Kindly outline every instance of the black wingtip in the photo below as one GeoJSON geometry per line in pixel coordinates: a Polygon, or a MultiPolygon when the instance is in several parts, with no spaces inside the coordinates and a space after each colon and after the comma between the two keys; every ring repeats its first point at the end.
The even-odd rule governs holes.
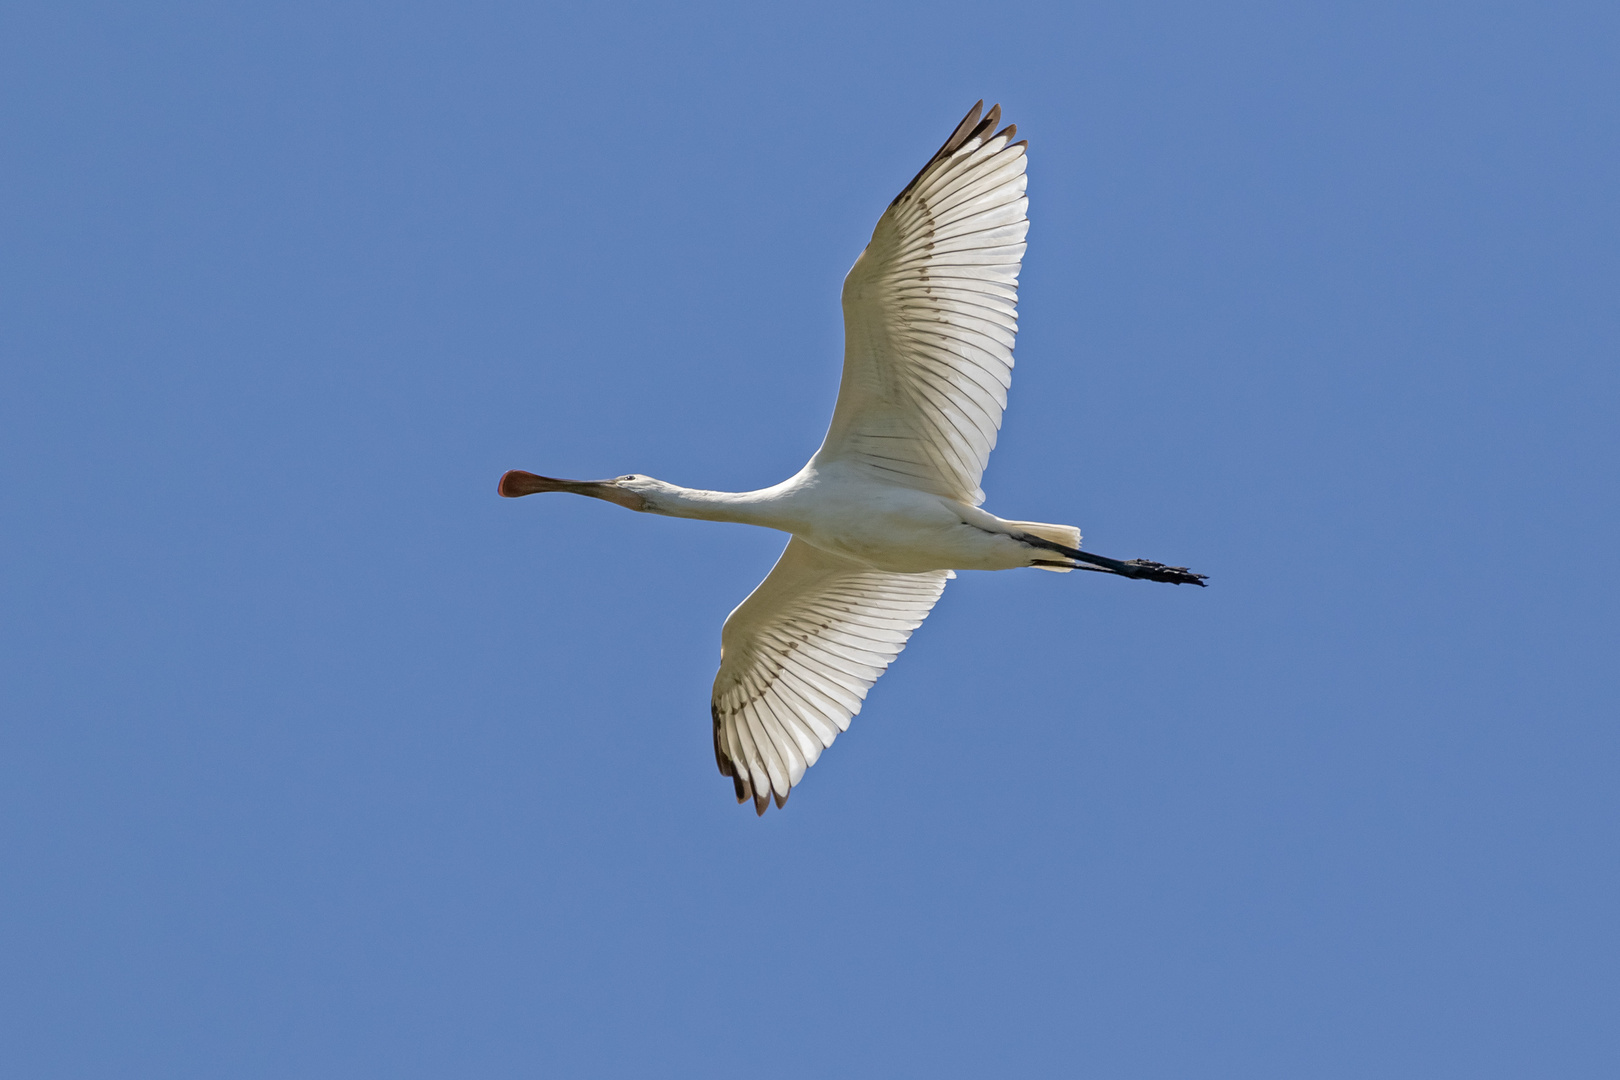
{"type": "Polygon", "coordinates": [[[735,777],[735,770],[734,765],[724,747],[723,724],[719,713],[717,704],[711,703],[711,714],[713,725],[713,738],[714,750],[717,766],[722,776],[735,777]]]}
{"type": "Polygon", "coordinates": [[[954,153],[976,135],[982,135],[985,130],[994,128],[1000,117],[1000,105],[994,105],[987,117],[983,113],[984,100],[980,99],[956,127],[940,148],[891,202],[891,206],[900,201],[936,163],[954,153]]]}
{"type": "Polygon", "coordinates": [[[946,141],[945,146],[950,146],[953,142],[958,146],[968,138],[964,133],[976,127],[982,114],[984,99],[979,99],[959,123],[950,138],[946,141]]]}
{"type": "Polygon", "coordinates": [[[996,103],[983,118],[973,129],[970,135],[963,142],[969,141],[974,138],[984,138],[1000,124],[1001,112],[1000,105],[996,103]]]}

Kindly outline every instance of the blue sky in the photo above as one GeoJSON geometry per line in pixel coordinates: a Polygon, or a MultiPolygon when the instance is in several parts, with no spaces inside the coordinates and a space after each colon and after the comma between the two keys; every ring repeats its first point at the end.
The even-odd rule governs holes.
{"type": "Polygon", "coordinates": [[[871,1076],[1610,1078],[1619,1070],[1616,652],[1620,15],[1602,4],[411,5],[9,4],[0,17],[0,879],[0,1073],[24,1077],[871,1076]],[[1093,551],[1187,564],[1212,575],[1206,591],[1039,572],[963,574],[787,808],[757,820],[714,769],[706,707],[722,619],[773,563],[783,539],[750,528],[650,518],[579,498],[496,499],[505,468],[588,478],[637,471],[693,486],[754,489],[796,471],[823,434],[840,368],[839,284],[882,209],[978,97],[999,102],[1030,142],[1031,228],[1012,403],[984,485],[1000,515],[1080,524],[1093,551]]]}

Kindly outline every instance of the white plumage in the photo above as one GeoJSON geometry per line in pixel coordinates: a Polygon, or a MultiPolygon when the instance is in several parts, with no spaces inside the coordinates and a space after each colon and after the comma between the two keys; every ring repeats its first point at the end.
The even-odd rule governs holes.
{"type": "MultiPolygon", "coordinates": [[[[973,114],[882,216],[869,244],[847,276],[842,293],[846,335],[844,375],[830,430],[816,460],[860,462],[876,477],[978,506],[985,500],[979,482],[997,438],[1011,377],[1017,322],[1017,283],[1028,230],[1024,142],[1010,143],[1013,127],[985,140],[976,130],[977,115],[973,114]],[[957,147],[951,145],[963,134],[970,136],[957,147]]],[[[993,126],[1000,113],[995,108],[985,122],[993,126]]]]}
{"type": "Polygon", "coordinates": [[[911,634],[927,616],[954,572],[941,570],[910,574],[888,573],[821,550],[795,536],[765,580],[727,619],[722,632],[722,660],[711,699],[716,757],[722,773],[737,778],[739,798],[776,792],[782,799],[859,711],[869,688],[905,646],[911,634]]]}
{"type": "Polygon", "coordinates": [[[767,579],[726,619],[711,706],[715,755],[721,772],[733,779],[738,801],[752,800],[761,815],[774,799],[778,807],[859,710],[868,691],[926,617],[956,569],[1087,569],[1161,581],[1202,584],[1201,574],[1142,560],[1123,562],[1080,551],[1080,531],[1072,526],[1004,520],[982,510],[981,477],[997,438],[1013,368],[1018,276],[1027,233],[1026,148],[1011,126],[997,132],[999,105],[981,119],[981,101],[887,210],[844,283],[845,363],[837,404],[824,444],[798,474],[773,487],[743,494],[688,489],[639,475],[592,482],[558,480],[516,470],[503,475],[499,491],[506,497],[561,490],[601,498],[639,511],[761,525],[793,534],[767,579]]]}

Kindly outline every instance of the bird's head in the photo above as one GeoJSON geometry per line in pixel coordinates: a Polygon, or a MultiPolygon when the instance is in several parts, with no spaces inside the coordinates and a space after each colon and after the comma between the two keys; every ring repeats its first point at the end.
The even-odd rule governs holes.
{"type": "Polygon", "coordinates": [[[605,500],[635,511],[658,512],[658,495],[677,490],[674,486],[644,475],[632,474],[601,481],[578,481],[546,477],[519,470],[511,470],[501,476],[497,492],[504,497],[517,497],[544,492],[566,492],[605,500]]]}

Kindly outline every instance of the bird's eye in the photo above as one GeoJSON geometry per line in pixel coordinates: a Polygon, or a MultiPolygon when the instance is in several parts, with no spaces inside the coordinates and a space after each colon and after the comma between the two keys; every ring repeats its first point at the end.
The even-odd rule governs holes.
{"type": "Polygon", "coordinates": [[[635,475],[626,475],[618,478],[620,482],[621,481],[627,481],[635,479],[635,475]]]}

